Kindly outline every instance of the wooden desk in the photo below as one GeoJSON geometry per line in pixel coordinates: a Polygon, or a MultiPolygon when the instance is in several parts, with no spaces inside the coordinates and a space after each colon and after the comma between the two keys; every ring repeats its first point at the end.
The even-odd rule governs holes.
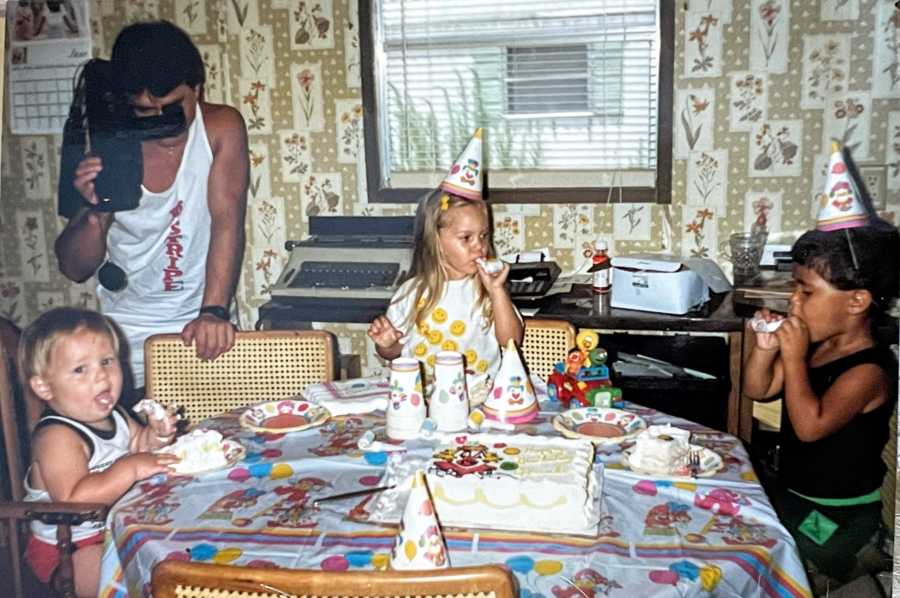
{"type": "MultiPolygon", "coordinates": [[[[614,308],[598,311],[594,306],[582,307],[591,296],[590,286],[575,285],[571,294],[548,297],[542,303],[538,312],[538,317],[567,320],[579,328],[592,328],[629,331],[702,332],[723,333],[728,335],[730,388],[727,409],[727,431],[749,443],[752,431],[752,401],[742,401],[741,387],[744,335],[744,318],[734,312],[731,292],[715,295],[701,308],[683,315],[671,315],[614,308]]],[[[696,369],[704,369],[699,364],[696,369]]]]}

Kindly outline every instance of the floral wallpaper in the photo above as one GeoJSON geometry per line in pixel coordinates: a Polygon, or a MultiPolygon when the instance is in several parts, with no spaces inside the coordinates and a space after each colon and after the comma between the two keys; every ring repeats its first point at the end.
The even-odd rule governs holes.
{"type": "MultiPolygon", "coordinates": [[[[495,206],[495,239],[501,253],[549,246],[564,271],[580,267],[597,236],[609,240],[612,256],[643,250],[712,257],[730,272],[722,247],[731,233],[757,229],[788,242],[812,224],[832,138],[849,146],[866,171],[880,211],[896,223],[900,202],[900,17],[891,0],[686,0],[677,2],[674,113],[673,201],[671,205],[621,204],[612,192],[606,202],[565,205],[528,204],[495,206]]],[[[284,240],[303,238],[311,214],[410,215],[412,207],[368,203],[365,192],[357,0],[90,0],[95,55],[106,57],[120,26],[137,20],[162,17],[174,21],[194,37],[207,64],[207,100],[232,104],[241,110],[249,131],[251,172],[247,220],[247,245],[238,294],[241,327],[251,328],[285,262],[284,240]]],[[[0,200],[0,314],[23,327],[44,309],[61,304],[95,305],[93,283],[73,285],[58,272],[52,243],[64,224],[54,213],[60,136],[11,136],[4,114],[0,200]]],[[[362,354],[364,373],[380,370],[362,324],[318,324],[338,333],[342,352],[362,354]]]]}

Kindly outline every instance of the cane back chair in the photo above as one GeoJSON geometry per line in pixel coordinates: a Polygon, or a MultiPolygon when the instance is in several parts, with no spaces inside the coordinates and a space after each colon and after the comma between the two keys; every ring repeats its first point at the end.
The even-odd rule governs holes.
{"type": "Polygon", "coordinates": [[[334,380],[337,362],[335,337],[329,332],[320,330],[237,331],[234,347],[214,360],[200,360],[193,346],[185,346],[179,334],[152,335],[145,341],[145,380],[147,397],[166,404],[178,404],[192,423],[250,404],[286,398],[299,394],[307,385],[334,380]]]}
{"type": "Polygon", "coordinates": [[[574,348],[576,335],[574,326],[567,321],[533,318],[525,318],[524,323],[524,339],[522,349],[523,358],[530,372],[545,380],[552,373],[555,364],[565,359],[570,349],[574,348]]]}

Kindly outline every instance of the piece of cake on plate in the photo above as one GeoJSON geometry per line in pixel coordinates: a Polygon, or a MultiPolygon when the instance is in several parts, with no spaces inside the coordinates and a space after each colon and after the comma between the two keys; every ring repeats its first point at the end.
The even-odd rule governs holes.
{"type": "Polygon", "coordinates": [[[630,466],[645,471],[662,474],[674,473],[688,467],[690,455],[690,431],[667,425],[652,425],[635,437],[635,444],[627,459],[630,466]]]}
{"type": "Polygon", "coordinates": [[[175,443],[164,448],[159,451],[169,453],[179,456],[180,461],[172,466],[176,473],[185,474],[211,470],[226,466],[228,462],[225,450],[226,446],[222,434],[214,430],[202,429],[196,429],[178,438],[175,443]]]}

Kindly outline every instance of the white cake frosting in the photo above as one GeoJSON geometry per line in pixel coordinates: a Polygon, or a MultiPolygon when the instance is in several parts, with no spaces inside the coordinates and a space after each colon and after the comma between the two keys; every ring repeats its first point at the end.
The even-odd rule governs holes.
{"type": "Polygon", "coordinates": [[[178,438],[175,443],[162,449],[161,452],[171,453],[179,457],[180,461],[172,466],[177,473],[189,473],[209,470],[225,466],[228,462],[225,453],[225,446],[223,442],[223,437],[218,431],[203,429],[196,429],[178,438]]]}
{"type": "Polygon", "coordinates": [[[446,435],[433,452],[427,466],[427,481],[441,525],[472,527],[596,535],[599,518],[599,502],[600,488],[593,470],[594,448],[590,441],[486,433],[482,434],[446,435]]]}
{"type": "Polygon", "coordinates": [[[643,470],[660,473],[670,473],[687,466],[690,453],[690,432],[667,424],[651,426],[636,436],[634,449],[629,458],[629,463],[643,470]]]}

